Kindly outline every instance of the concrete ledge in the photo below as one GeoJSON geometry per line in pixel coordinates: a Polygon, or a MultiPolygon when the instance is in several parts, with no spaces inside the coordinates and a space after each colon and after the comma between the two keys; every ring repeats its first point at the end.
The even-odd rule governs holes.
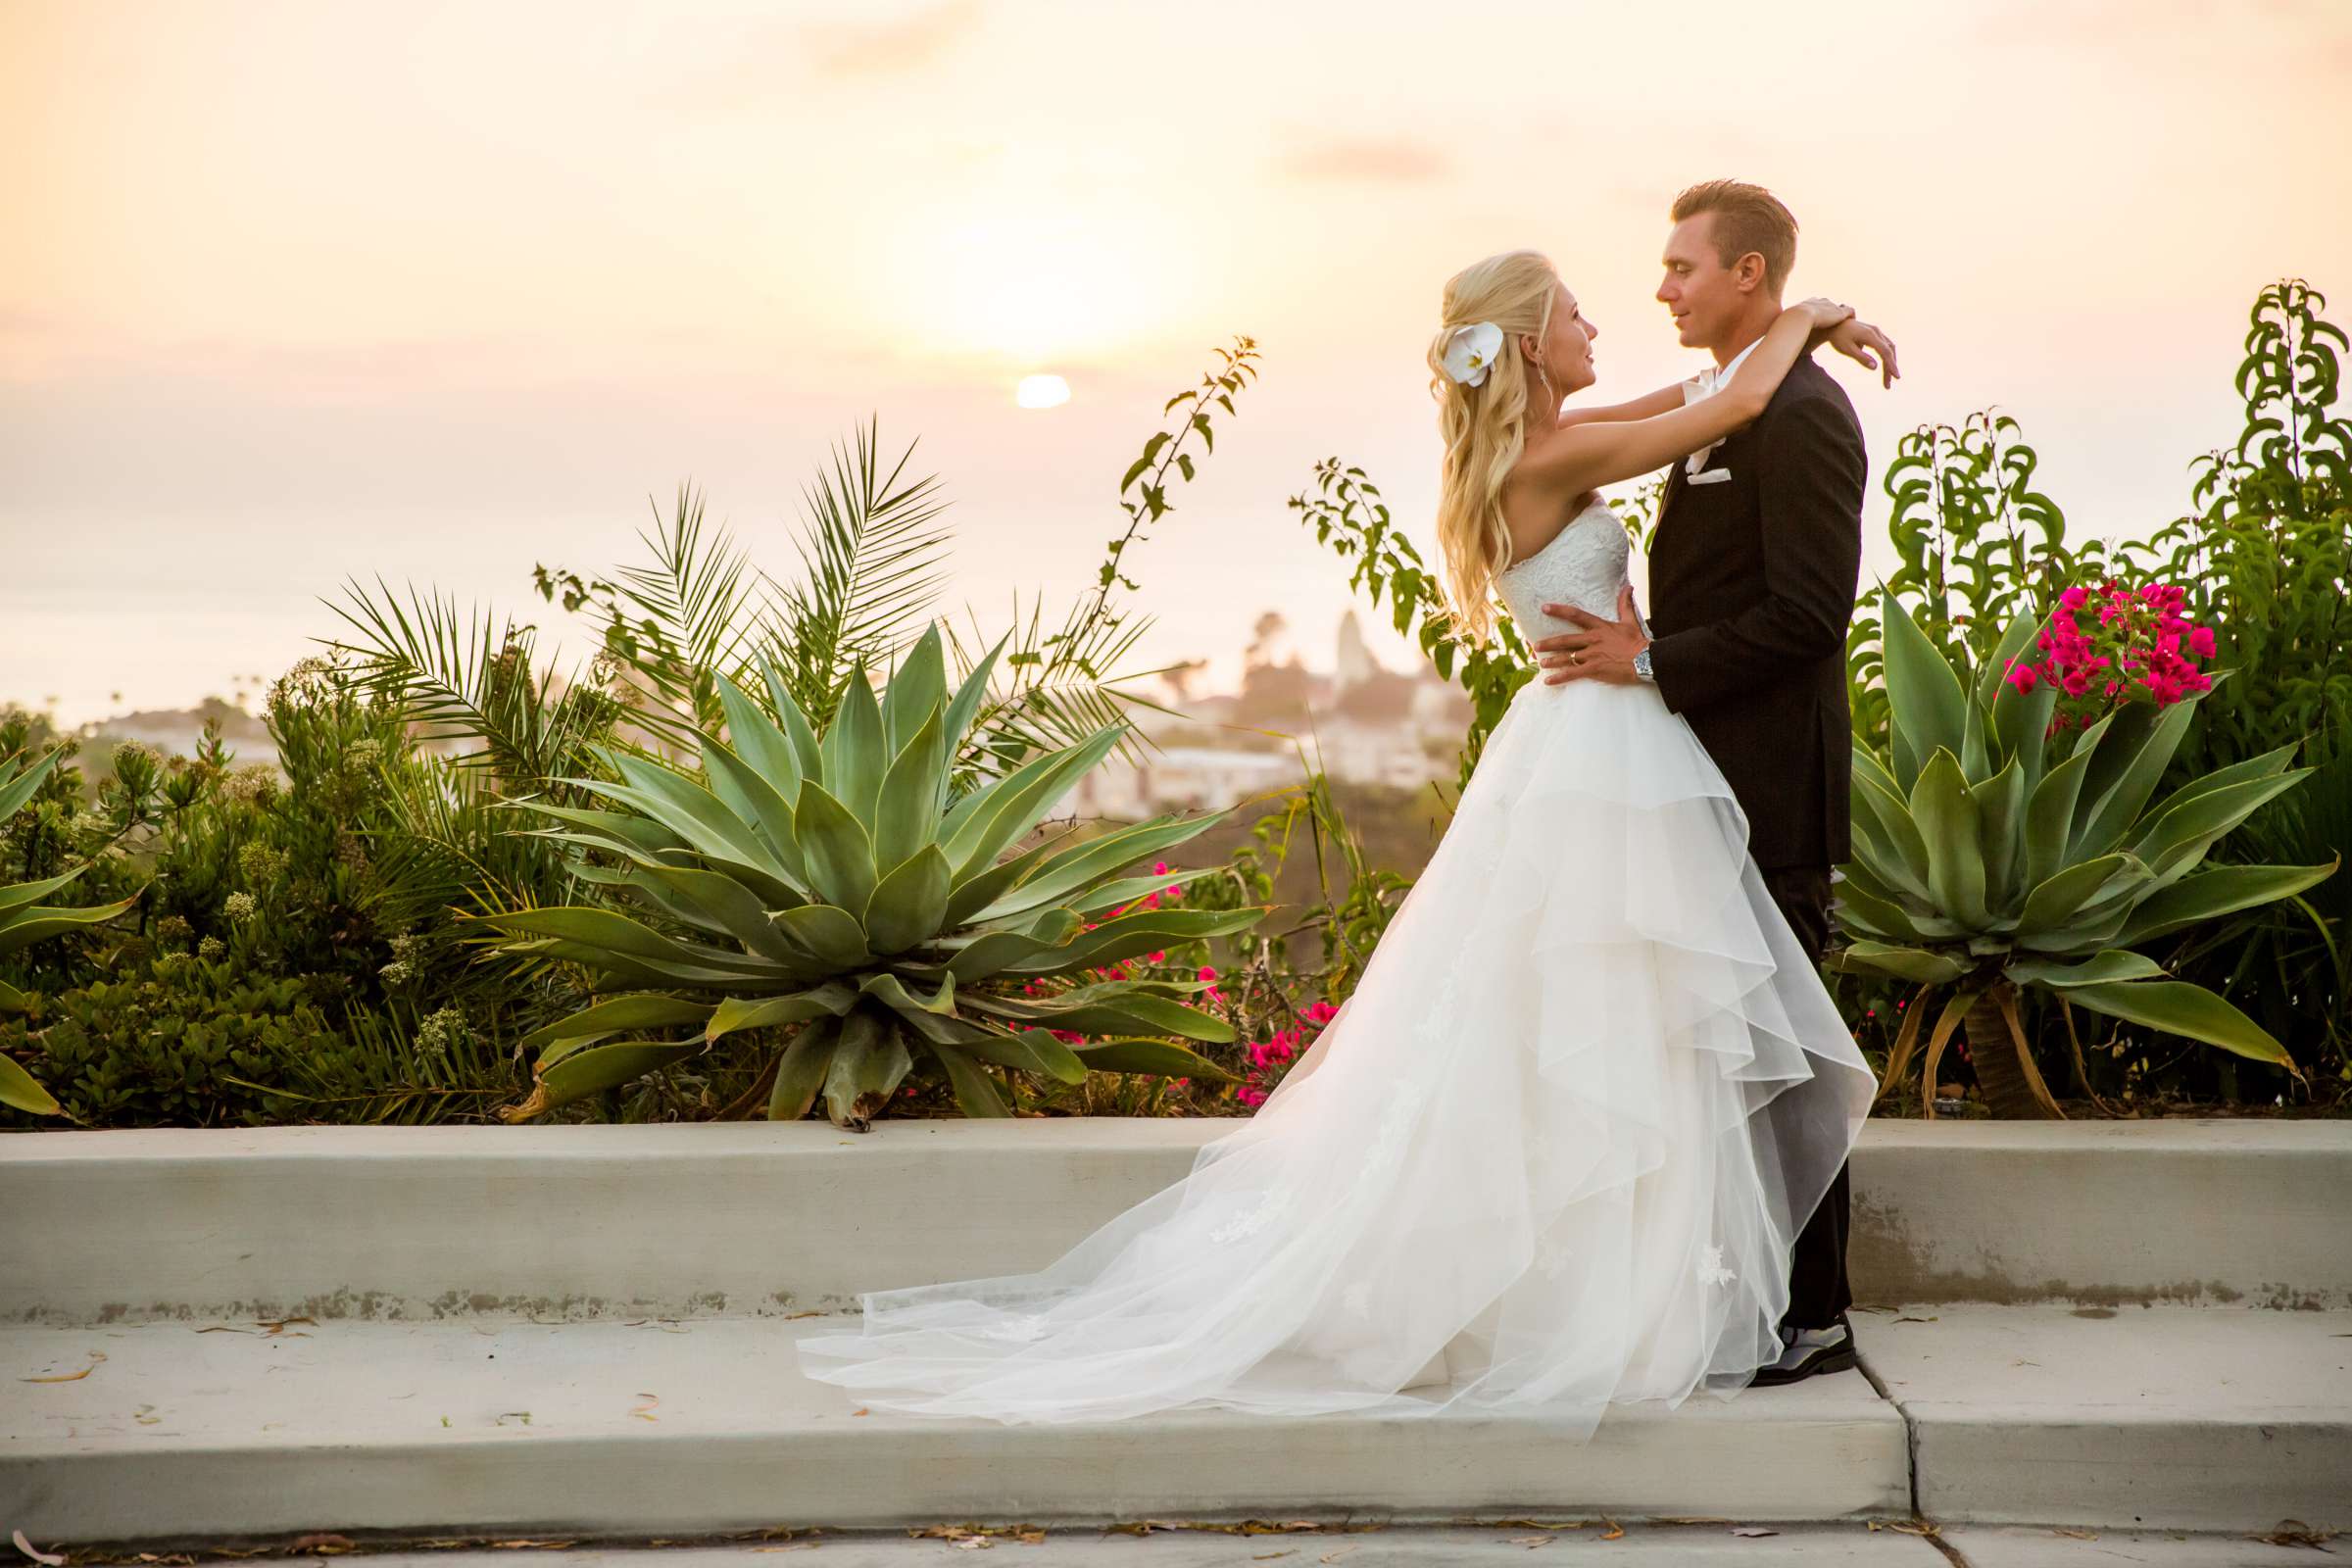
{"type": "Polygon", "coordinates": [[[282,1331],[204,1333],[188,1325],[0,1331],[0,1358],[12,1393],[0,1444],[0,1519],[41,1541],[128,1542],[308,1530],[689,1532],[784,1526],[1247,1516],[1437,1519],[1543,1514],[1819,1520],[1909,1513],[1908,1456],[1901,1417],[1852,1371],[1792,1388],[1615,1409],[1589,1445],[1567,1443],[1541,1420],[1323,1418],[1285,1421],[1203,1409],[1115,1423],[1037,1427],[859,1413],[841,1390],[801,1378],[791,1340],[815,1326],[733,1317],[679,1324],[472,1325],[344,1322],[282,1331]],[[62,1384],[13,1381],[86,1369],[89,1376],[62,1384]]]}
{"type": "Polygon", "coordinates": [[[2277,1312],[2244,1308],[2001,1306],[1942,1303],[1852,1315],[1863,1360],[1912,1427],[1920,1509],[1945,1522],[2257,1531],[2293,1517],[2319,1529],[2352,1527],[2352,1312],[2277,1312]]]}
{"type": "Polygon", "coordinates": [[[2165,1302],[2314,1308],[2352,1306],[2352,1120],[2153,1119],[2050,1123],[1873,1121],[1853,1160],[1849,1271],[1858,1298],[1879,1301],[2065,1301],[2095,1305],[2165,1302]]]}
{"type": "MultiPolygon", "coordinates": [[[[1238,1125],[1229,1119],[1039,1118],[1010,1121],[890,1121],[859,1137],[821,1124],[21,1132],[0,1140],[0,1255],[16,1261],[0,1280],[0,1322],[50,1325],[230,1318],[429,1320],[490,1313],[551,1320],[771,1315],[850,1307],[860,1291],[1041,1267],[1104,1220],[1184,1174],[1200,1145],[1238,1125]]],[[[2034,1124],[1872,1122],[1855,1158],[1852,1279],[1860,1300],[2222,1301],[2295,1307],[2352,1306],[2352,1122],[2169,1121],[2034,1124]]]]}

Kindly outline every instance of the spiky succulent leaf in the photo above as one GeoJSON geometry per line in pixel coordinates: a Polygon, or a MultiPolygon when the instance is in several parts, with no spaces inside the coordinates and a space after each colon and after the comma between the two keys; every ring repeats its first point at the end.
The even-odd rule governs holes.
{"type": "Polygon", "coordinates": [[[901,954],[938,933],[951,892],[951,874],[945,853],[934,843],[923,848],[875,885],[862,921],[871,950],[881,956],[901,954]]]}
{"type": "Polygon", "coordinates": [[[948,758],[945,748],[943,715],[935,705],[893,759],[881,784],[875,815],[874,854],[878,872],[887,876],[922,849],[934,845],[946,800],[948,758]]]}
{"type": "Polygon", "coordinates": [[[2109,948],[2078,962],[2063,962],[2047,959],[2021,959],[2008,965],[2004,972],[2011,981],[2020,985],[2037,984],[2056,988],[2136,981],[2163,977],[2166,973],[2162,966],[2143,955],[2109,948]]]}
{"type": "Polygon", "coordinates": [[[2220,1047],[2239,1055],[2294,1069],[2291,1057],[2278,1040],[2225,999],[2204,988],[2181,981],[2141,981],[2116,984],[2070,987],[2065,993],[2068,1002],[2132,1022],[2220,1047]]]}
{"type": "Polygon", "coordinates": [[[876,798],[888,760],[878,705],[862,662],[852,672],[834,717],[821,739],[825,787],[870,835],[873,826],[876,798]]]}
{"type": "Polygon", "coordinates": [[[847,805],[817,781],[805,782],[796,810],[796,825],[815,890],[827,904],[859,911],[867,906],[878,878],[869,831],[847,805]]]}

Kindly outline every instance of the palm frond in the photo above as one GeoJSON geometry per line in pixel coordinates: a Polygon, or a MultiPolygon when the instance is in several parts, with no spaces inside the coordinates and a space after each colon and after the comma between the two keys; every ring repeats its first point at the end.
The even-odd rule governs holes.
{"type": "MultiPolygon", "coordinates": [[[[992,770],[1018,762],[1038,752],[1077,745],[1106,725],[1123,721],[1130,707],[1160,707],[1121,686],[1161,674],[1161,669],[1119,671],[1117,666],[1153,622],[1143,616],[1130,623],[1095,621],[1088,648],[1072,649],[1073,634],[1086,611],[1075,607],[1059,631],[1046,631],[1042,595],[1032,600],[1025,616],[1016,591],[1012,613],[1013,629],[998,667],[1002,671],[976,711],[958,764],[992,770]]],[[[970,672],[981,649],[991,645],[967,606],[974,641],[968,645],[950,622],[941,622],[952,654],[962,674],[970,672]]],[[[1130,762],[1143,760],[1137,745],[1152,746],[1150,739],[1131,728],[1114,753],[1130,762]]]]}
{"type": "Polygon", "coordinates": [[[879,667],[897,644],[923,627],[947,574],[942,567],[951,529],[938,521],[945,508],[936,477],[906,478],[912,442],[885,473],[879,455],[877,422],[869,419],[848,450],[836,443],[830,471],[822,470],[805,494],[808,512],[805,533],[795,541],[804,568],[803,581],[780,588],[777,612],[764,628],[768,649],[786,672],[795,696],[819,723],[828,718],[842,682],[858,662],[879,667]]]}
{"type": "Polygon", "coordinates": [[[488,612],[461,613],[453,598],[426,597],[411,584],[406,608],[379,576],[380,603],[353,580],[344,585],[351,607],[324,600],[364,640],[313,639],[357,661],[346,676],[356,689],[392,707],[429,742],[458,742],[452,759],[464,765],[492,768],[514,784],[532,783],[573,771],[609,717],[600,703],[559,700],[552,668],[543,678],[533,675],[534,628],[497,623],[488,612]]]}

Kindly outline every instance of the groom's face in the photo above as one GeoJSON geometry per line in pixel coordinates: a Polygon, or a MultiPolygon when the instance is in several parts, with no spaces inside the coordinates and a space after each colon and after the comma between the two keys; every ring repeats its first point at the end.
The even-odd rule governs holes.
{"type": "Polygon", "coordinates": [[[1704,212],[1679,222],[1670,234],[1662,257],[1664,275],[1655,297],[1672,312],[1682,345],[1693,348],[1712,348],[1734,331],[1747,310],[1751,290],[1742,286],[1742,271],[1723,265],[1712,231],[1715,215],[1704,212]]]}

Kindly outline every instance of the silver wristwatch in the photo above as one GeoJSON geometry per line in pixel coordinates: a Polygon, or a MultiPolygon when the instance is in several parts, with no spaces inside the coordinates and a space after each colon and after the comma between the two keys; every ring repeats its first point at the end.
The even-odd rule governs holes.
{"type": "Polygon", "coordinates": [[[1650,646],[1645,646],[1633,657],[1632,666],[1637,676],[1642,680],[1654,683],[1655,679],[1652,666],[1650,646]]]}

